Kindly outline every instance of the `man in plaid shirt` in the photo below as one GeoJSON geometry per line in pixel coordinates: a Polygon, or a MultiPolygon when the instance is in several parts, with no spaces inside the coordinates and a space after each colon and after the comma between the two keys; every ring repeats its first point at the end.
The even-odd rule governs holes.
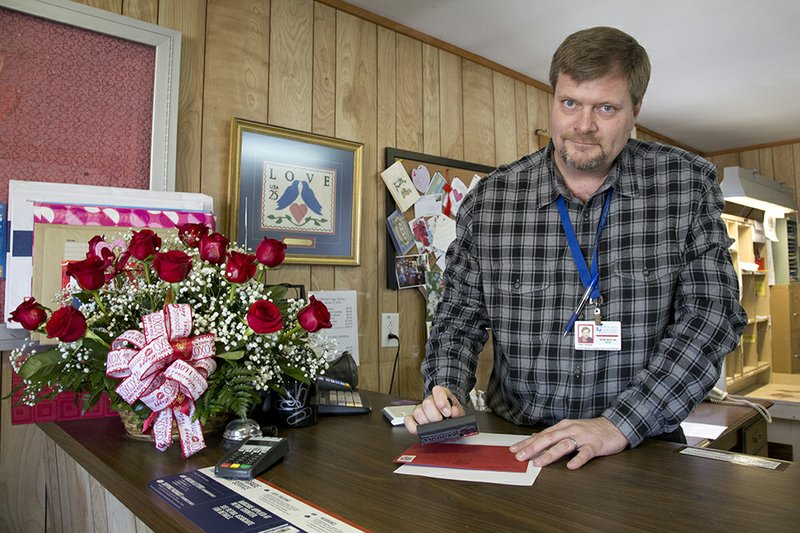
{"type": "Polygon", "coordinates": [[[496,170],[467,195],[457,215],[457,237],[449,249],[444,293],[432,326],[422,371],[428,396],[405,421],[409,432],[416,433],[416,425],[461,415],[468,392],[474,386],[478,355],[492,330],[494,341],[494,366],[486,395],[489,408],[514,423],[546,427],[509,448],[521,460],[534,459],[535,466],[544,466],[577,451],[566,466],[575,470],[594,457],[615,454],[650,437],[683,439],[678,426],[718,380],[724,355],[733,350],[748,319],[738,302],[738,282],[728,251],[730,240],[720,216],[724,204],[713,165],[694,154],[672,147],[629,139],[649,80],[650,66],[646,52],[629,34],[599,26],[570,35],[554,54],[549,76],[555,95],[551,112],[551,142],[546,148],[496,170]],[[574,331],[590,326],[595,335],[587,344],[574,331]]]}

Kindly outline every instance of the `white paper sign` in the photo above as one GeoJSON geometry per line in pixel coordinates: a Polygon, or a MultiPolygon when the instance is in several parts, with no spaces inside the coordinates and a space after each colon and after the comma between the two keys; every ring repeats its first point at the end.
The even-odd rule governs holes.
{"type": "Polygon", "coordinates": [[[430,185],[431,178],[429,170],[424,165],[420,165],[412,170],[412,180],[417,190],[421,193],[425,193],[427,189],[430,185]]]}
{"type": "Polygon", "coordinates": [[[353,290],[342,290],[338,291],[315,291],[309,292],[309,296],[314,295],[316,299],[324,303],[330,312],[332,327],[323,331],[328,337],[338,339],[338,352],[349,351],[358,365],[359,363],[358,336],[357,324],[358,320],[357,311],[357,292],[353,290]]]}
{"type": "Polygon", "coordinates": [[[683,430],[686,437],[691,437],[709,439],[716,439],[728,428],[725,426],[687,422],[683,421],[680,425],[683,430]]]}
{"type": "Polygon", "coordinates": [[[440,254],[435,254],[436,256],[436,264],[441,271],[444,271],[446,268],[446,256],[445,252],[440,254]]]}

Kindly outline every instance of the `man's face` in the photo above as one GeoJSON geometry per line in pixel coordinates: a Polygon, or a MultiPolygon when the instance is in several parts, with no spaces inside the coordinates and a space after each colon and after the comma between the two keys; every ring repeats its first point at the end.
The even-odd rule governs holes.
{"type": "Polygon", "coordinates": [[[629,91],[629,85],[625,76],[614,74],[594,80],[578,83],[568,75],[561,73],[556,84],[551,114],[551,135],[555,148],[556,162],[562,174],[577,175],[605,176],[616,158],[626,144],[640,109],[640,105],[634,106],[629,91]]]}

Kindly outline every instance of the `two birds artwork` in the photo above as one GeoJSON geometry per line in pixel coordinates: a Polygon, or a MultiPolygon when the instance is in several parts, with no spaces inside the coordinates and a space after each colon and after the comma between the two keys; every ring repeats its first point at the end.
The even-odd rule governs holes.
{"type": "Polygon", "coordinates": [[[298,224],[304,219],[309,210],[318,215],[322,215],[322,206],[317,199],[315,194],[309,183],[299,180],[295,180],[283,193],[277,201],[276,205],[279,211],[289,208],[291,215],[298,224]],[[299,196],[303,203],[295,203],[299,196]]]}

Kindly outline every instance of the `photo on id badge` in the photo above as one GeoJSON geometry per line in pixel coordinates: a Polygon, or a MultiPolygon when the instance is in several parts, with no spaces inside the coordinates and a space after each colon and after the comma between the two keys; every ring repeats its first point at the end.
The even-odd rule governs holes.
{"type": "Polygon", "coordinates": [[[577,350],[590,350],[617,351],[621,349],[621,323],[617,321],[604,321],[599,326],[593,321],[577,321],[574,326],[574,345],[577,350]]]}
{"type": "Polygon", "coordinates": [[[594,337],[594,325],[585,325],[578,328],[579,332],[576,342],[580,344],[592,344],[594,337]]]}

